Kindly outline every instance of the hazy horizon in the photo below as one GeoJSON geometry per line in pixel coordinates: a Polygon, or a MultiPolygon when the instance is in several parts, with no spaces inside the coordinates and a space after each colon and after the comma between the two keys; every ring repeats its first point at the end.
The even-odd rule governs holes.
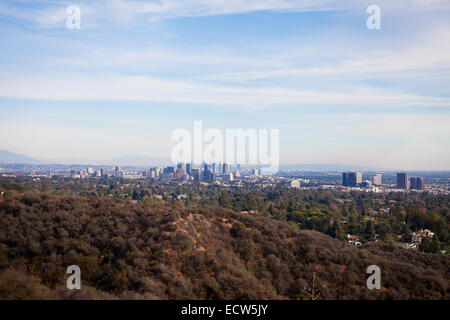
{"type": "Polygon", "coordinates": [[[381,1],[285,1],[247,0],[210,2],[201,0],[138,1],[77,1],[73,3],[50,1],[7,1],[0,3],[0,40],[7,49],[0,51],[0,149],[40,159],[91,159],[97,161],[128,155],[169,159],[172,150],[171,133],[178,128],[192,129],[193,120],[201,120],[206,128],[229,129],[280,129],[280,164],[334,164],[409,170],[450,170],[450,152],[448,140],[450,133],[450,4],[446,1],[381,1]],[[81,13],[81,30],[69,30],[66,26],[68,4],[80,5],[81,13]],[[368,30],[366,7],[376,3],[381,9],[381,30],[368,30]]]}
{"type": "MultiPolygon", "coordinates": [[[[162,167],[175,165],[170,158],[160,158],[148,156],[119,155],[110,159],[71,159],[67,158],[59,159],[42,159],[28,156],[28,155],[19,154],[0,149],[0,164],[47,165],[80,166],[86,166],[91,165],[96,167],[101,166],[107,166],[111,167],[119,165],[127,167],[144,167],[148,168],[154,166],[158,166],[162,167]],[[14,155],[23,156],[32,160],[31,162],[11,161],[6,162],[2,161],[2,152],[6,152],[14,155]]],[[[416,169],[393,168],[366,166],[360,164],[344,163],[346,164],[328,163],[280,163],[280,170],[300,170],[315,171],[313,170],[348,171],[389,172],[407,171],[405,172],[450,172],[450,169],[439,169],[435,170],[415,168],[416,169]]],[[[257,167],[257,165],[244,164],[243,167],[257,167]]],[[[199,164],[195,166],[203,166],[199,164]]]]}

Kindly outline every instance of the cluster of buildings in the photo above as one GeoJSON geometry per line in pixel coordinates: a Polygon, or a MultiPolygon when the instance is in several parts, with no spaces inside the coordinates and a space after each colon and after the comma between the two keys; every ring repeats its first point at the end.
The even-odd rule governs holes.
{"type": "MultiPolygon", "coordinates": [[[[422,239],[426,238],[431,239],[434,237],[434,233],[432,232],[428,229],[422,229],[420,230],[412,233],[411,236],[411,241],[408,243],[396,244],[399,246],[406,249],[410,249],[417,250],[420,245],[422,241],[422,239]]],[[[360,246],[363,244],[362,243],[359,236],[357,235],[347,234],[347,239],[348,243],[349,243],[356,246],[360,246]]]]}
{"type": "Polygon", "coordinates": [[[374,185],[374,186],[378,186],[382,185],[382,176],[381,174],[377,174],[370,176],[369,180],[362,180],[362,173],[360,172],[344,172],[342,175],[342,185],[348,187],[355,187],[362,186],[362,187],[374,185]]]}
{"type": "MultiPolygon", "coordinates": [[[[72,178],[79,178],[83,179],[90,178],[110,178],[108,177],[127,179],[141,179],[145,178],[165,180],[191,181],[202,182],[214,182],[219,178],[224,182],[231,182],[237,178],[241,177],[241,168],[240,164],[233,166],[225,163],[223,164],[205,164],[200,167],[195,167],[190,163],[180,163],[175,166],[168,166],[164,168],[154,167],[156,168],[147,169],[143,172],[135,172],[126,171],[120,166],[114,167],[112,172],[108,172],[104,169],[95,170],[91,168],[84,169],[80,171],[74,170],[69,171],[72,178]]],[[[254,168],[250,170],[250,176],[255,178],[260,176],[259,169],[254,168]]]]}
{"type": "Polygon", "coordinates": [[[423,238],[427,238],[431,239],[434,237],[434,233],[432,232],[428,229],[422,229],[420,230],[412,233],[411,235],[411,239],[410,243],[399,244],[400,247],[407,249],[410,249],[417,250],[421,243],[423,238]]]}
{"type": "MultiPolygon", "coordinates": [[[[204,164],[203,167],[195,167],[189,163],[179,163],[176,167],[170,166],[158,171],[158,168],[148,170],[151,178],[166,180],[181,180],[183,181],[190,180],[198,182],[215,182],[219,176],[224,182],[230,182],[241,176],[240,172],[241,168],[238,163],[235,167],[225,163],[221,164],[204,164]]],[[[252,169],[252,176],[259,177],[259,169],[252,169]]]]}
{"type": "Polygon", "coordinates": [[[105,169],[95,170],[92,168],[88,168],[80,171],[75,170],[71,170],[70,173],[71,178],[75,178],[73,179],[79,178],[84,179],[92,177],[99,177],[97,178],[105,177],[107,176],[106,171],[105,169]]]}
{"type": "Polygon", "coordinates": [[[93,168],[89,168],[78,171],[79,170],[70,170],[70,177],[74,179],[100,178],[106,178],[113,177],[127,179],[141,179],[144,177],[142,173],[136,172],[127,172],[123,170],[121,166],[115,166],[113,172],[107,172],[105,168],[94,170],[93,168]]]}
{"type": "Polygon", "coordinates": [[[422,238],[433,238],[435,234],[428,229],[421,229],[421,230],[414,232],[411,235],[411,243],[417,245],[415,246],[419,246],[422,240],[422,238]]]}
{"type": "MultiPolygon", "coordinates": [[[[370,176],[368,180],[363,181],[361,172],[344,172],[342,175],[342,185],[348,187],[359,187],[382,186],[382,174],[378,173],[370,176]]],[[[424,177],[413,177],[408,180],[408,173],[397,173],[397,183],[396,185],[397,189],[410,190],[424,190],[425,188],[424,177]]]]}
{"type": "Polygon", "coordinates": [[[409,181],[408,178],[408,174],[406,173],[397,173],[397,188],[401,189],[410,190],[424,190],[425,186],[424,179],[423,177],[412,177],[409,181]]]}

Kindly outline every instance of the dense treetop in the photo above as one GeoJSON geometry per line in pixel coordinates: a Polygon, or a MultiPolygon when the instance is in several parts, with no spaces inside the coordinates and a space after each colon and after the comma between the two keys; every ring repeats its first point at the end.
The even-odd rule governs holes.
{"type": "Polygon", "coordinates": [[[387,243],[370,243],[358,248],[319,232],[299,229],[297,225],[264,216],[245,215],[230,209],[192,203],[164,201],[132,203],[128,200],[118,200],[96,196],[70,196],[28,191],[21,193],[14,191],[0,197],[0,298],[68,298],[217,299],[417,299],[449,299],[449,256],[421,253],[399,248],[387,243]],[[80,266],[82,271],[82,291],[70,291],[65,287],[66,267],[74,264],[80,266]],[[370,290],[366,289],[367,267],[374,264],[380,266],[382,273],[382,290],[370,290]]]}

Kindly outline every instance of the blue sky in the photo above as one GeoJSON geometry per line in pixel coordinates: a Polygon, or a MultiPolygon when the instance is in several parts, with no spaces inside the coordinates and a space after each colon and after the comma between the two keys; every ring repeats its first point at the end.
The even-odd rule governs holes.
{"type": "Polygon", "coordinates": [[[0,149],[48,159],[74,158],[105,159],[127,154],[168,158],[173,144],[170,140],[171,133],[178,128],[192,129],[193,120],[202,120],[205,128],[255,128],[280,129],[280,159],[282,164],[305,163],[330,163],[402,169],[450,169],[450,3],[445,0],[354,1],[260,0],[70,1],[16,1],[0,1],[0,149]],[[366,8],[373,3],[381,8],[381,30],[368,30],[366,8]],[[81,30],[68,30],[66,8],[72,4],[81,7],[81,30]]]}

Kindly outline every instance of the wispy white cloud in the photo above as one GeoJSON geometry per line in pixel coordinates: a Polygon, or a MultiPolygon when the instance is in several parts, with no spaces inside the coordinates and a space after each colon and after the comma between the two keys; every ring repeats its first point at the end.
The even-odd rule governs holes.
{"type": "MultiPolygon", "coordinates": [[[[140,1],[115,0],[104,2],[98,8],[103,7],[105,11],[113,13],[113,17],[125,20],[134,18],[138,15],[143,15],[150,20],[154,20],[169,19],[181,17],[194,17],[215,15],[238,14],[262,11],[282,11],[299,12],[349,10],[359,9],[367,7],[370,3],[368,1],[354,0],[242,0],[172,0],[140,1]]],[[[444,0],[399,0],[395,1],[383,0],[378,0],[377,4],[387,9],[399,9],[407,7],[425,8],[431,6],[435,9],[446,9],[450,8],[448,1],[444,0]]]]}
{"type": "MultiPolygon", "coordinates": [[[[77,1],[77,5],[81,5],[83,14],[93,25],[95,20],[109,20],[117,22],[131,22],[135,23],[137,18],[141,18],[152,21],[185,17],[195,17],[216,15],[237,14],[264,11],[303,12],[320,11],[355,10],[361,10],[370,5],[371,1],[351,0],[342,1],[338,0],[147,0],[139,1],[117,0],[104,0],[95,2],[89,1],[77,1]]],[[[42,27],[62,27],[62,23],[67,17],[65,9],[70,3],[66,1],[58,2],[57,1],[34,1],[34,4],[43,4],[41,9],[19,7],[14,5],[14,1],[7,1],[0,5],[0,13],[31,21],[42,27]]],[[[445,10],[450,9],[450,3],[446,0],[378,0],[377,4],[387,10],[401,10],[405,8],[420,10],[426,9],[439,10],[445,10]]],[[[23,3],[28,1],[19,1],[23,3]]]]}
{"type": "Polygon", "coordinates": [[[240,53],[231,48],[219,48],[209,47],[206,45],[200,46],[194,50],[190,49],[181,49],[161,46],[154,46],[150,48],[134,49],[135,48],[101,47],[94,44],[77,51],[77,55],[53,58],[46,64],[49,67],[59,66],[64,67],[72,67],[74,66],[87,68],[100,67],[133,67],[137,66],[142,70],[153,66],[164,67],[168,70],[182,65],[192,71],[192,67],[207,66],[214,66],[213,70],[217,70],[221,66],[233,66],[233,68],[244,70],[251,68],[277,68],[288,65],[284,60],[280,59],[265,57],[257,57],[240,53]]]}
{"type": "MultiPolygon", "coordinates": [[[[10,1],[4,1],[6,2],[0,5],[0,15],[4,15],[32,23],[37,27],[43,29],[66,28],[66,23],[68,16],[67,9],[69,5],[74,4],[67,1],[18,1],[22,5],[18,7],[17,3],[10,1]],[[29,5],[24,7],[24,3],[29,5]]],[[[88,4],[80,4],[83,20],[82,28],[86,28],[93,25],[94,17],[98,12],[94,7],[88,4]]]]}
{"type": "Polygon", "coordinates": [[[185,103],[200,103],[220,107],[233,107],[257,109],[287,105],[303,106],[324,104],[337,106],[349,104],[358,106],[450,106],[450,98],[440,98],[423,96],[415,94],[407,94],[367,87],[351,88],[337,92],[321,90],[297,90],[278,87],[270,87],[248,88],[187,82],[170,80],[162,80],[157,78],[141,76],[105,76],[71,77],[56,75],[52,77],[25,77],[13,76],[0,78],[0,97],[52,100],[112,100],[135,101],[155,101],[185,103]]]}
{"type": "Polygon", "coordinates": [[[387,78],[391,76],[400,77],[409,77],[411,72],[427,70],[430,75],[435,71],[441,74],[446,71],[450,71],[450,27],[441,27],[430,30],[419,39],[414,39],[413,43],[400,50],[391,49],[385,48],[381,50],[375,48],[374,50],[358,52],[351,51],[346,57],[335,57],[339,61],[332,63],[322,62],[319,66],[311,67],[306,65],[300,68],[292,65],[288,68],[280,69],[270,69],[266,68],[260,71],[256,71],[229,73],[208,75],[208,79],[243,82],[258,79],[263,79],[304,76],[328,76],[332,75],[378,77],[387,78]]]}

